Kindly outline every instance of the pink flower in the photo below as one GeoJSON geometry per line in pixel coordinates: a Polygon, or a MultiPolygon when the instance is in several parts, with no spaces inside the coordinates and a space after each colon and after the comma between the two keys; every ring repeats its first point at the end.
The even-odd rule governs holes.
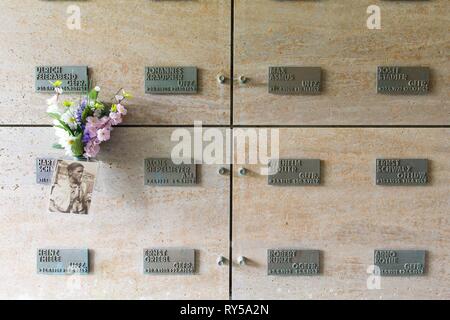
{"type": "Polygon", "coordinates": [[[111,112],[109,115],[109,117],[111,121],[112,125],[117,125],[121,123],[122,123],[122,115],[119,113],[111,112]]]}
{"type": "Polygon", "coordinates": [[[97,131],[97,138],[100,142],[107,141],[110,139],[110,129],[108,128],[102,128],[97,131]]]}
{"type": "Polygon", "coordinates": [[[117,107],[116,105],[118,113],[122,114],[120,115],[125,115],[127,114],[127,110],[123,105],[119,104],[117,104],[117,107]]]}
{"type": "Polygon", "coordinates": [[[92,140],[88,142],[84,149],[85,151],[84,157],[91,158],[96,157],[100,150],[100,148],[99,144],[96,143],[96,140],[92,140]]]}

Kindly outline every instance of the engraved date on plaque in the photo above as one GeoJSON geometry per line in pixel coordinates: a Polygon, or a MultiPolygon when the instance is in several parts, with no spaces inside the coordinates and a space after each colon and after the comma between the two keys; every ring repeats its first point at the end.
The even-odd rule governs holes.
{"type": "Polygon", "coordinates": [[[318,275],[320,272],[320,250],[308,250],[286,249],[271,249],[267,251],[268,267],[268,275],[291,276],[297,276],[318,275]]]}
{"type": "Polygon", "coordinates": [[[319,94],[321,92],[322,84],[322,72],[320,67],[269,67],[269,93],[283,95],[319,94]]]}
{"type": "Polygon", "coordinates": [[[269,167],[268,184],[275,186],[296,186],[319,185],[321,184],[321,161],[318,159],[278,159],[276,160],[272,159],[269,163],[269,167]]]}
{"type": "Polygon", "coordinates": [[[37,272],[40,274],[56,275],[79,274],[89,274],[89,249],[38,249],[37,254],[37,272]]]}
{"type": "Polygon", "coordinates": [[[144,274],[183,275],[195,274],[196,270],[195,249],[183,249],[161,248],[154,248],[152,249],[144,249],[144,274]]]}
{"type": "Polygon", "coordinates": [[[54,170],[57,162],[56,159],[48,158],[37,158],[36,161],[36,183],[39,184],[50,184],[52,180],[54,170]]]}
{"type": "Polygon", "coordinates": [[[376,159],[376,181],[377,185],[425,185],[429,182],[428,165],[428,159],[376,159]]]}
{"type": "Polygon", "coordinates": [[[145,168],[145,185],[154,186],[180,186],[197,185],[197,164],[175,164],[170,158],[150,158],[145,160],[144,166],[145,168]]]}
{"type": "Polygon", "coordinates": [[[54,92],[54,86],[50,83],[59,80],[63,81],[61,87],[64,91],[64,92],[73,93],[87,92],[89,84],[88,81],[88,66],[36,66],[35,85],[36,92],[54,92]]]}
{"type": "Polygon", "coordinates": [[[425,267],[426,251],[420,250],[375,250],[374,255],[374,265],[379,268],[375,270],[382,276],[406,276],[425,275],[425,267]]]}
{"type": "Polygon", "coordinates": [[[197,93],[198,89],[198,78],[197,74],[198,72],[196,67],[145,67],[145,92],[148,94],[190,94],[197,93]]]}
{"type": "Polygon", "coordinates": [[[377,72],[377,92],[382,94],[397,95],[424,95],[428,93],[430,89],[430,69],[427,67],[409,67],[387,66],[379,66],[377,72]]]}

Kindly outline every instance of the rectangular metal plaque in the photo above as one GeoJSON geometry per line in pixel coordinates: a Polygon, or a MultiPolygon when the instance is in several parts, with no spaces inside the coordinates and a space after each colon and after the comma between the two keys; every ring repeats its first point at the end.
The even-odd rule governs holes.
{"type": "Polygon", "coordinates": [[[376,159],[376,181],[377,185],[425,185],[429,182],[428,167],[428,160],[424,159],[376,159]]]}
{"type": "Polygon", "coordinates": [[[88,81],[88,66],[36,66],[35,85],[36,92],[54,92],[54,88],[50,82],[54,82],[58,80],[62,81],[61,87],[65,92],[72,93],[87,93],[89,84],[88,81]]]}
{"type": "Polygon", "coordinates": [[[145,72],[145,92],[148,94],[190,94],[197,93],[198,89],[198,84],[197,67],[146,67],[145,72]]]}
{"type": "Polygon", "coordinates": [[[269,167],[268,184],[275,186],[297,186],[316,185],[320,185],[321,181],[321,161],[318,159],[278,159],[276,160],[272,159],[269,163],[269,167]]]}
{"type": "Polygon", "coordinates": [[[145,160],[144,166],[145,174],[145,185],[154,186],[182,186],[197,185],[197,164],[174,164],[172,160],[168,158],[150,158],[145,160]]]}
{"type": "Polygon", "coordinates": [[[420,250],[375,250],[374,255],[374,265],[379,268],[379,275],[384,276],[408,276],[425,275],[425,267],[426,251],[420,250]]]}
{"type": "Polygon", "coordinates": [[[322,82],[322,72],[320,67],[289,67],[269,67],[269,93],[283,95],[319,94],[321,92],[322,82]]]}
{"type": "Polygon", "coordinates": [[[286,249],[271,249],[267,251],[268,275],[291,276],[301,276],[316,275],[320,274],[320,250],[308,250],[286,249]]]}
{"type": "Polygon", "coordinates": [[[152,249],[144,249],[144,274],[176,275],[184,275],[195,274],[196,270],[195,255],[195,249],[184,249],[162,248],[154,248],[152,249]]]}
{"type": "Polygon", "coordinates": [[[377,92],[382,94],[397,95],[424,95],[429,92],[430,80],[430,69],[427,67],[410,67],[388,66],[379,66],[377,72],[377,92]]]}
{"type": "Polygon", "coordinates": [[[75,274],[89,274],[89,249],[38,249],[37,254],[37,272],[40,274],[58,275],[75,274]]]}
{"type": "Polygon", "coordinates": [[[39,184],[51,184],[52,179],[54,170],[57,162],[56,159],[48,158],[37,158],[36,161],[36,183],[39,184]]]}

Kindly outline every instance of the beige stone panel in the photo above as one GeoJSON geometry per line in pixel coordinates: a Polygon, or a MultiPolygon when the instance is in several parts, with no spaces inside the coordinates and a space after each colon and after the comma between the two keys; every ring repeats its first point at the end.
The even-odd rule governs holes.
{"type": "Polygon", "coordinates": [[[218,165],[204,165],[199,168],[200,185],[191,187],[154,187],[144,186],[143,160],[148,157],[168,157],[173,144],[170,140],[172,128],[122,128],[114,130],[112,140],[104,145],[101,154],[97,179],[90,214],[85,216],[47,213],[49,187],[35,184],[35,158],[41,156],[58,156],[61,152],[50,149],[54,136],[52,128],[0,128],[2,139],[0,146],[0,201],[1,205],[0,244],[0,298],[67,299],[227,299],[229,295],[228,282],[228,266],[218,267],[216,261],[218,255],[228,256],[229,182],[229,177],[217,174],[218,165]],[[36,271],[36,249],[45,247],[68,248],[88,248],[93,251],[92,273],[83,277],[38,275],[36,271]],[[143,249],[153,247],[176,247],[198,249],[198,274],[191,276],[151,276],[143,274],[143,249]]]}
{"type": "Polygon", "coordinates": [[[48,94],[35,93],[34,72],[36,65],[89,65],[94,82],[103,88],[102,98],[108,103],[117,90],[123,87],[135,95],[127,120],[127,124],[193,124],[195,119],[210,124],[228,124],[230,110],[230,83],[220,85],[216,78],[220,72],[229,78],[230,62],[230,0],[170,1],[130,0],[103,0],[68,2],[64,1],[2,0],[0,4],[0,43],[0,124],[45,124],[50,122],[45,113],[48,94]],[[144,93],[144,71],[146,66],[195,66],[199,68],[199,93],[194,95],[149,95],[144,93]],[[75,5],[81,8],[81,30],[69,30],[65,24],[70,15],[66,11],[69,5],[75,5]]]}
{"type": "Polygon", "coordinates": [[[236,82],[234,92],[234,124],[285,125],[447,125],[450,120],[450,16],[450,2],[446,0],[424,1],[383,1],[361,0],[317,1],[236,0],[235,19],[235,76],[245,75],[251,80],[243,85],[236,82]],[[378,65],[429,66],[432,72],[432,92],[425,96],[389,96],[376,94],[376,69],[378,65]],[[323,68],[324,92],[319,96],[283,96],[268,94],[268,66],[318,66],[323,68]],[[382,30],[369,30],[366,26],[368,6],[375,4],[381,8],[382,30]]]}
{"type": "Polygon", "coordinates": [[[277,187],[268,185],[267,177],[259,175],[259,165],[248,165],[251,173],[248,177],[239,177],[235,171],[233,181],[233,249],[234,263],[239,255],[249,258],[248,266],[233,266],[233,299],[450,299],[450,217],[449,185],[450,175],[450,157],[449,129],[284,129],[280,130],[280,158],[313,158],[322,160],[322,173],[323,185],[315,187],[277,187]],[[367,269],[373,262],[374,249],[420,249],[428,251],[427,275],[422,277],[398,278],[382,278],[380,290],[368,290],[366,283],[369,276],[367,269]],[[267,276],[266,250],[273,248],[321,249],[323,272],[322,276],[304,277],[279,277],[267,276]],[[375,186],[375,163],[377,158],[425,158],[430,160],[431,185],[416,187],[375,186]]]}

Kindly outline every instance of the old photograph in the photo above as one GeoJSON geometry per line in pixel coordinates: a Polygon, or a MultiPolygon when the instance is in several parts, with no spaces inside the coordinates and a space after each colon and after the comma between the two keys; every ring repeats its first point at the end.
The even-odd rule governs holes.
{"type": "Polygon", "coordinates": [[[89,213],[97,170],[97,162],[86,162],[62,160],[58,160],[51,189],[49,209],[50,212],[80,214],[87,214],[89,213]]]}

